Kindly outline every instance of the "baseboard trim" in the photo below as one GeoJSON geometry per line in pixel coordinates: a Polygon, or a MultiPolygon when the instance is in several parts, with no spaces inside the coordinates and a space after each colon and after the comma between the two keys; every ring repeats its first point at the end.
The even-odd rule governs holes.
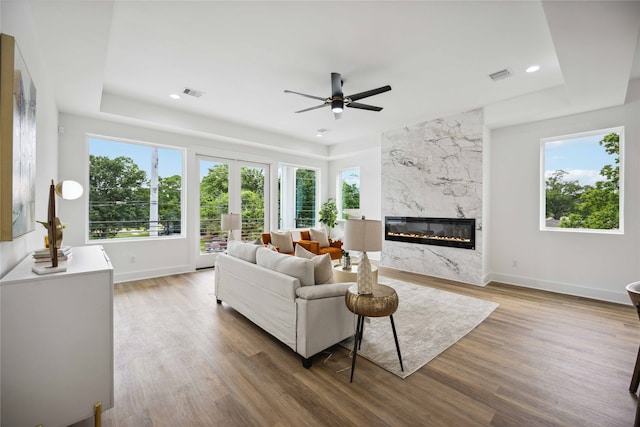
{"type": "Polygon", "coordinates": [[[619,292],[609,291],[584,287],[575,285],[546,281],[520,276],[495,273],[486,275],[488,282],[497,282],[510,285],[535,289],[563,294],[628,305],[632,305],[624,288],[619,292]]]}
{"type": "Polygon", "coordinates": [[[196,271],[193,265],[183,265],[181,266],[175,266],[166,268],[162,268],[150,270],[144,270],[119,274],[114,274],[114,282],[118,283],[130,281],[148,279],[170,275],[187,273],[196,271]]]}

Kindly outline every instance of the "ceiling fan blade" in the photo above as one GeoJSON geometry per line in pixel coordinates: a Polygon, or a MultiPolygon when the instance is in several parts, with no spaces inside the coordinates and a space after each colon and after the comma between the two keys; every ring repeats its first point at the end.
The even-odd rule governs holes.
{"type": "Polygon", "coordinates": [[[347,97],[353,101],[357,101],[357,100],[372,96],[389,91],[391,90],[391,86],[387,85],[382,87],[358,93],[347,97]]]}
{"type": "Polygon", "coordinates": [[[329,105],[325,103],[325,104],[320,105],[316,106],[301,110],[295,112],[295,113],[299,113],[313,110],[321,108],[326,106],[329,105]]]}
{"type": "Polygon", "coordinates": [[[347,103],[347,107],[360,109],[374,111],[380,111],[384,108],[375,106],[359,103],[352,102],[348,104],[347,103]]]}
{"type": "Polygon", "coordinates": [[[285,93],[291,93],[303,96],[309,98],[318,100],[325,101],[325,98],[311,95],[306,94],[298,92],[288,90],[284,90],[285,93]]]}
{"type": "Polygon", "coordinates": [[[338,73],[331,73],[331,77],[332,97],[338,96],[342,97],[342,82],[341,75],[338,73]]]}

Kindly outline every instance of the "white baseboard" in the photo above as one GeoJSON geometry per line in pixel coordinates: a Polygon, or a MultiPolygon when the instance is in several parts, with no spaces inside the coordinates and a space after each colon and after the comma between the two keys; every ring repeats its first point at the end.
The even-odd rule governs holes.
{"type": "Polygon", "coordinates": [[[114,282],[117,283],[138,280],[154,278],[164,276],[194,272],[196,268],[192,265],[183,265],[181,266],[175,266],[150,270],[145,270],[119,274],[115,273],[114,276],[114,282]]]}
{"type": "Polygon", "coordinates": [[[535,289],[576,296],[628,305],[631,305],[628,295],[624,287],[618,292],[590,288],[567,284],[545,281],[519,276],[495,273],[486,275],[487,283],[492,281],[511,285],[535,289]]]}

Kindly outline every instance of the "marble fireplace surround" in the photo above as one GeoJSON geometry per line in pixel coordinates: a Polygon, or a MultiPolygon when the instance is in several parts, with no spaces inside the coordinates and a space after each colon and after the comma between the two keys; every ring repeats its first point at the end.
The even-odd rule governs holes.
{"type": "Polygon", "coordinates": [[[483,284],[482,218],[483,210],[483,109],[478,109],[451,116],[429,121],[382,133],[382,217],[422,217],[475,219],[475,250],[384,240],[380,261],[382,266],[479,285],[483,284]]]}

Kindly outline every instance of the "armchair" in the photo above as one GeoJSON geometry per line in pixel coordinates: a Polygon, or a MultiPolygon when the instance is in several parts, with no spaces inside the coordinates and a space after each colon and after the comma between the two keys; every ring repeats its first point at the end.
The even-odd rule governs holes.
{"type": "Polygon", "coordinates": [[[340,260],[342,257],[342,248],[343,242],[339,240],[334,241],[330,238],[328,238],[329,246],[327,247],[320,247],[320,242],[318,241],[311,240],[310,234],[309,230],[300,231],[300,240],[297,242],[306,249],[315,254],[320,255],[327,253],[329,254],[332,260],[340,260]]]}
{"type": "MultiPolygon", "coordinates": [[[[302,230],[300,233],[300,240],[296,241],[292,241],[292,246],[299,245],[311,252],[317,255],[321,255],[327,253],[329,253],[331,260],[340,260],[342,256],[342,242],[338,240],[334,241],[329,238],[329,247],[320,247],[320,242],[318,241],[311,240],[309,230],[302,230]]],[[[261,233],[261,239],[264,245],[273,244],[270,233],[261,233]]],[[[295,252],[283,252],[279,246],[275,245],[277,250],[282,253],[293,255],[295,252]]]]}

